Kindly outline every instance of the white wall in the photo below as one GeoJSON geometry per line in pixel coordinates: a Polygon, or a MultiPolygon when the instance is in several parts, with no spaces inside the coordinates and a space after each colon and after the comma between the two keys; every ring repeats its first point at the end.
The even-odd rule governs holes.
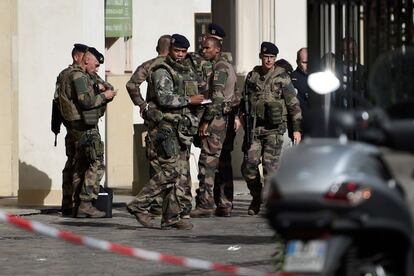
{"type": "Polygon", "coordinates": [[[236,54],[236,60],[235,69],[238,74],[246,75],[255,65],[259,64],[260,39],[262,30],[260,24],[260,18],[259,0],[238,0],[236,3],[236,54]]]}
{"type": "Polygon", "coordinates": [[[18,142],[17,135],[18,131],[17,118],[18,113],[17,92],[17,66],[15,56],[17,51],[16,47],[16,40],[17,24],[16,11],[17,3],[11,0],[5,1],[0,1],[0,66],[1,70],[0,77],[0,89],[1,93],[0,110],[0,123],[1,127],[0,136],[0,196],[16,196],[18,188],[18,142]]]}
{"type": "Polygon", "coordinates": [[[296,68],[296,54],[299,49],[303,47],[307,47],[307,16],[306,11],[307,7],[306,0],[296,0],[292,1],[280,0],[276,0],[276,44],[279,49],[278,59],[284,58],[291,63],[294,69],[296,68]]]}
{"type": "Polygon", "coordinates": [[[298,49],[307,46],[307,29],[306,0],[296,0],[292,1],[280,0],[236,0],[236,23],[236,71],[240,74],[246,74],[256,65],[260,64],[259,54],[261,41],[267,41],[274,42],[279,49],[278,59],[282,58],[288,60],[296,69],[296,53],[298,49]]]}
{"type": "MultiPolygon", "coordinates": [[[[211,11],[211,0],[176,0],[172,1],[160,0],[133,0],[133,35],[132,40],[133,62],[133,70],[143,62],[156,56],[156,44],[158,39],[161,35],[178,33],[186,36],[190,43],[189,51],[193,51],[195,45],[193,45],[194,37],[194,13],[207,12],[211,11]]],[[[134,123],[142,123],[143,121],[138,113],[138,109],[134,109],[134,123]]],[[[142,86],[142,92],[146,92],[146,82],[142,86]]]]}
{"type": "MultiPolygon", "coordinates": [[[[61,184],[61,173],[65,160],[64,139],[65,131],[63,125],[58,140],[58,147],[53,147],[54,136],[50,130],[51,106],[55,85],[56,78],[59,72],[71,63],[71,52],[74,43],[83,43],[94,46],[100,51],[104,51],[104,1],[100,0],[53,0],[18,0],[18,69],[19,78],[18,82],[19,92],[19,160],[24,163],[24,167],[20,166],[20,176],[34,173],[39,176],[29,183],[24,183],[28,188],[39,189],[47,182],[51,190],[60,190],[61,184]]],[[[105,66],[101,66],[99,73],[103,76],[105,66]]]]}

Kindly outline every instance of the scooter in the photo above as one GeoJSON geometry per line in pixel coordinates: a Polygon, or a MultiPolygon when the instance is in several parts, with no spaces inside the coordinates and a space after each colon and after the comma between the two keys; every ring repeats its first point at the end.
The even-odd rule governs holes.
{"type": "Polygon", "coordinates": [[[278,169],[268,184],[265,198],[269,223],[276,230],[278,241],[277,264],[281,271],[306,275],[343,276],[353,276],[414,275],[414,254],[413,223],[412,215],[402,187],[393,176],[378,147],[369,143],[349,141],[344,134],[350,130],[359,129],[359,139],[399,149],[413,152],[414,130],[413,118],[390,119],[382,109],[369,111],[335,113],[333,126],[343,132],[336,138],[310,138],[286,151],[283,155],[278,169]]]}

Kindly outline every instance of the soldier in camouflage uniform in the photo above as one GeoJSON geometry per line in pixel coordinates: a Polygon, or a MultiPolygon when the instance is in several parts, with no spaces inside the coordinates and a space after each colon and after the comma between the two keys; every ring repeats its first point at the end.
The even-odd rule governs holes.
{"type": "Polygon", "coordinates": [[[278,53],[278,48],[272,43],[264,41],[261,45],[260,57],[262,62],[261,66],[256,66],[247,76],[245,85],[246,89],[243,101],[247,100],[249,110],[245,110],[245,103],[241,104],[242,109],[241,113],[246,126],[246,120],[249,120],[253,130],[249,133],[251,140],[251,145],[247,145],[246,136],[243,145],[243,149],[245,156],[242,166],[242,174],[246,181],[251,194],[253,198],[248,209],[248,215],[254,215],[260,212],[262,184],[258,168],[259,163],[263,163],[263,172],[265,179],[265,184],[267,175],[276,171],[279,162],[283,141],[283,135],[286,130],[287,115],[291,118],[293,125],[293,134],[295,143],[299,143],[301,139],[300,124],[302,117],[299,102],[289,76],[283,68],[275,65],[276,57],[278,53]]]}
{"type": "MultiPolygon", "coordinates": [[[[135,71],[126,85],[126,88],[131,99],[135,106],[139,106],[141,117],[143,117],[145,125],[149,126],[147,121],[152,119],[147,116],[148,106],[147,101],[144,99],[140,90],[140,85],[145,81],[150,84],[149,78],[153,67],[163,63],[167,55],[168,55],[171,37],[170,35],[163,35],[158,40],[156,49],[158,56],[142,63],[135,71]]],[[[148,138],[149,134],[145,137],[146,143],[146,153],[150,168],[149,174],[150,178],[160,171],[162,169],[157,166],[156,157],[156,152],[148,138]]],[[[151,207],[150,212],[155,215],[161,214],[162,210],[162,197],[160,196],[155,199],[151,207]]],[[[191,193],[188,197],[191,205],[191,193]]],[[[148,85],[148,91],[153,88],[148,85]]],[[[150,93],[147,92],[147,98],[150,93]]]]}
{"type": "Polygon", "coordinates": [[[148,213],[148,209],[156,197],[163,196],[161,228],[166,229],[176,228],[181,230],[190,229],[194,226],[186,219],[181,219],[180,215],[183,211],[180,201],[185,193],[187,182],[186,176],[189,169],[188,165],[189,151],[193,136],[197,132],[199,121],[197,115],[197,106],[200,106],[204,98],[203,95],[199,95],[196,78],[196,74],[184,60],[190,43],[183,35],[173,34],[169,54],[164,62],[154,67],[151,74],[152,95],[149,95],[149,102],[157,107],[153,110],[152,119],[148,123],[150,141],[156,150],[156,161],[161,170],[153,176],[139,193],[134,200],[127,205],[127,210],[134,215],[139,223],[146,227],[154,227],[153,219],[148,213]]]}
{"type": "MultiPolygon", "coordinates": [[[[73,204],[73,176],[74,172],[73,170],[75,150],[75,143],[76,139],[72,136],[70,132],[67,132],[65,139],[65,145],[67,160],[65,164],[64,168],[62,172],[62,200],[61,211],[63,216],[72,216],[73,204]]],[[[53,104],[58,106],[57,112],[59,109],[58,97],[59,95],[59,90],[63,88],[64,83],[67,78],[69,73],[75,65],[79,65],[88,46],[81,44],[74,44],[74,47],[72,51],[72,57],[73,63],[59,73],[56,83],[56,87],[54,95],[54,100],[53,104]]],[[[62,122],[66,125],[65,121],[62,122]]]]}
{"type": "Polygon", "coordinates": [[[103,116],[106,103],[113,99],[116,93],[111,89],[106,89],[105,85],[110,86],[98,78],[96,73],[101,61],[103,63],[103,55],[98,52],[95,48],[88,48],[79,65],[75,64],[68,70],[67,74],[62,75],[58,78],[57,99],[58,106],[63,118],[68,134],[67,144],[72,156],[71,169],[73,169],[72,178],[72,185],[76,205],[73,215],[76,216],[81,214],[89,217],[104,217],[105,213],[98,210],[92,206],[92,201],[97,199],[99,191],[99,183],[104,173],[103,154],[103,146],[97,125],[99,117],[103,116]]]}
{"type": "MultiPolygon", "coordinates": [[[[231,157],[231,153],[233,150],[233,146],[236,133],[234,122],[234,114],[229,114],[229,124],[227,128],[226,136],[219,159],[219,165],[215,176],[214,193],[214,200],[217,207],[220,201],[220,195],[225,194],[228,200],[231,202],[233,201],[233,173],[231,157]]],[[[208,33],[203,35],[201,45],[201,51],[190,53],[192,63],[198,74],[202,84],[200,85],[201,91],[205,91],[206,96],[208,93],[208,81],[213,71],[213,65],[211,61],[204,58],[202,52],[203,48],[202,47],[203,42],[209,37],[213,37],[217,39],[222,43],[225,36],[225,32],[221,26],[212,22],[208,26],[208,33]]],[[[222,52],[221,55],[228,63],[232,63],[232,56],[230,52],[222,52]]],[[[197,142],[196,146],[201,147],[199,137],[196,137],[197,142]]],[[[197,194],[196,199],[198,199],[199,189],[195,190],[197,194]]]]}
{"type": "Polygon", "coordinates": [[[213,37],[221,41],[222,41],[225,36],[225,33],[221,26],[213,23],[208,24],[208,32],[202,35],[200,44],[200,48],[198,52],[191,52],[188,54],[191,64],[196,71],[199,78],[199,87],[202,92],[208,92],[208,80],[212,72],[212,65],[211,61],[204,58],[203,53],[203,44],[207,37],[213,37]]]}
{"type": "MultiPolygon", "coordinates": [[[[72,132],[68,131],[65,137],[65,144],[67,160],[64,168],[62,172],[62,200],[61,211],[63,216],[72,216],[73,206],[73,198],[74,192],[73,187],[74,163],[76,137],[74,137],[72,132]]],[[[60,91],[64,92],[64,88],[69,74],[75,65],[79,65],[84,55],[88,48],[88,46],[81,44],[74,44],[74,47],[72,51],[72,55],[73,63],[63,70],[60,73],[57,78],[53,104],[57,106],[57,109],[52,109],[56,112],[62,113],[59,110],[59,101],[58,97],[60,91]]],[[[108,90],[113,90],[113,87],[108,83],[103,80],[94,72],[92,76],[96,81],[102,91],[108,90]]],[[[67,124],[63,118],[64,125],[67,126],[67,124]]],[[[59,116],[62,117],[61,113],[59,116]]]]}
{"type": "MultiPolygon", "coordinates": [[[[237,105],[236,96],[236,75],[231,64],[226,61],[221,54],[222,45],[219,40],[213,37],[207,37],[203,44],[203,51],[204,57],[212,62],[213,66],[213,72],[210,77],[209,82],[209,97],[212,103],[207,106],[200,125],[199,134],[201,138],[202,146],[199,161],[199,191],[196,200],[196,208],[191,213],[191,217],[200,217],[211,216],[214,212],[215,205],[213,191],[215,176],[219,163],[219,159],[229,123],[229,119],[235,118],[229,115],[234,113],[237,105]]],[[[216,211],[216,215],[223,216],[228,216],[231,211],[232,204],[229,198],[223,193],[219,195],[219,200],[216,211]]],[[[236,126],[241,125],[237,117],[234,121],[236,126]]],[[[223,189],[218,190],[223,192],[223,189]]]]}
{"type": "MultiPolygon", "coordinates": [[[[159,55],[155,58],[149,60],[140,65],[136,70],[126,85],[126,87],[131,99],[135,105],[138,105],[140,109],[140,113],[144,120],[145,125],[148,126],[149,122],[154,119],[154,113],[157,113],[156,106],[152,103],[148,104],[146,99],[144,100],[140,91],[140,85],[146,80],[148,84],[147,93],[147,99],[154,89],[149,78],[153,68],[155,68],[164,62],[167,55],[168,56],[171,37],[170,35],[164,35],[159,38],[156,49],[159,55]]],[[[149,137],[155,135],[157,129],[151,129],[155,133],[150,133],[145,137],[147,159],[149,160],[150,170],[149,176],[151,177],[160,172],[161,168],[158,166],[156,149],[155,148],[149,137]]],[[[188,170],[188,175],[181,178],[188,181],[190,185],[184,185],[187,189],[180,201],[182,205],[183,211],[181,215],[183,217],[187,217],[192,208],[191,181],[190,173],[188,170]]],[[[149,211],[152,215],[160,215],[162,212],[162,196],[158,196],[154,200],[149,211]]]]}
{"type": "Polygon", "coordinates": [[[162,35],[158,40],[157,44],[156,49],[158,56],[142,63],[135,71],[126,85],[126,88],[131,99],[135,106],[139,106],[141,117],[144,111],[147,106],[147,101],[145,101],[140,90],[140,86],[143,82],[147,80],[150,75],[150,68],[154,66],[163,62],[168,54],[170,43],[171,35],[162,35]]]}

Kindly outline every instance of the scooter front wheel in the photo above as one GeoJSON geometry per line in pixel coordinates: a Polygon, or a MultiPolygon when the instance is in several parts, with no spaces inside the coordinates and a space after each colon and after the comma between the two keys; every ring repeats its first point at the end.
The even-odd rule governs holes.
{"type": "Polygon", "coordinates": [[[347,250],[340,267],[335,275],[340,276],[394,276],[405,275],[403,267],[403,256],[398,256],[395,252],[387,251],[373,251],[374,246],[370,246],[370,248],[364,248],[360,246],[353,246],[347,250]]]}
{"type": "Polygon", "coordinates": [[[383,266],[378,264],[379,265],[367,265],[361,268],[357,275],[364,276],[386,276],[395,275],[386,272],[383,266]]]}

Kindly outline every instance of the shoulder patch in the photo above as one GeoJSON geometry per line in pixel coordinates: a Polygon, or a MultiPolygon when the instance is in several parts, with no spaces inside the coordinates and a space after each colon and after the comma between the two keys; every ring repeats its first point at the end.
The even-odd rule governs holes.
{"type": "Polygon", "coordinates": [[[225,71],[221,70],[218,70],[214,71],[213,81],[213,85],[225,86],[225,84],[227,80],[227,73],[225,71]]]}
{"type": "Polygon", "coordinates": [[[88,91],[88,80],[86,76],[81,74],[81,75],[74,76],[73,80],[75,87],[76,91],[78,94],[83,93],[87,93],[88,91]]]}

